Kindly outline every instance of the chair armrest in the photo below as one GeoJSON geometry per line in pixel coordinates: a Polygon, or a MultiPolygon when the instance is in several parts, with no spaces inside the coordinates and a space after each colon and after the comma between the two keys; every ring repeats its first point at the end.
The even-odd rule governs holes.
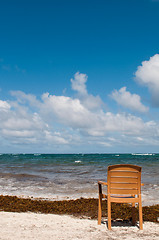
{"type": "Polygon", "coordinates": [[[109,184],[107,182],[99,181],[98,180],[98,184],[107,185],[109,184]]]}
{"type": "Polygon", "coordinates": [[[141,183],[141,186],[144,186],[144,183],[141,183]]]}
{"type": "Polygon", "coordinates": [[[102,193],[102,185],[108,186],[107,185],[109,184],[107,182],[99,181],[98,181],[99,195],[99,196],[102,200],[102,198],[107,198],[107,195],[102,193]]]}

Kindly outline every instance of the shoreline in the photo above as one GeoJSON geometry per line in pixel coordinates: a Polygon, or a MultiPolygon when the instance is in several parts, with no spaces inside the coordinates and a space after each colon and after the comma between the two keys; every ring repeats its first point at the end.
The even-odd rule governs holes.
{"type": "MultiPolygon", "coordinates": [[[[98,199],[98,193],[96,190],[96,193],[85,194],[77,193],[72,195],[71,193],[70,195],[62,194],[58,193],[53,195],[53,194],[49,196],[43,196],[42,194],[37,196],[36,194],[27,195],[23,194],[9,193],[1,193],[2,196],[8,196],[13,197],[15,196],[22,199],[26,199],[48,201],[60,201],[71,200],[84,199],[93,198],[98,199]]],[[[155,198],[148,199],[147,197],[148,193],[145,194],[143,190],[142,192],[142,204],[143,208],[145,206],[159,205],[159,200],[155,198]]],[[[154,197],[150,195],[149,197],[154,197]]]]}

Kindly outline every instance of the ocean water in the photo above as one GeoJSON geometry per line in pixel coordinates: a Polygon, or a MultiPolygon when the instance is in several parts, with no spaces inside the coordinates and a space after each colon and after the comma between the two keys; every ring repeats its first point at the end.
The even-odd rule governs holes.
{"type": "Polygon", "coordinates": [[[142,166],[142,182],[144,183],[144,187],[142,187],[142,199],[143,205],[148,205],[159,204],[159,154],[0,154],[0,195],[15,195],[23,197],[31,197],[55,200],[68,199],[74,199],[82,197],[98,197],[98,188],[97,181],[100,180],[106,181],[107,177],[107,168],[109,165],[120,164],[132,164],[142,166]]]}

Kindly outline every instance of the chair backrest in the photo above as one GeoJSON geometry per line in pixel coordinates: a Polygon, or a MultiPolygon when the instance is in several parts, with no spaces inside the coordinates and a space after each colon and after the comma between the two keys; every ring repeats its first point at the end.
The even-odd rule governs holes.
{"type": "Polygon", "coordinates": [[[119,165],[113,165],[108,167],[108,172],[107,177],[108,189],[107,187],[108,194],[116,194],[123,195],[121,194],[128,195],[139,195],[141,192],[141,167],[139,166],[128,164],[121,164],[119,165]]]}

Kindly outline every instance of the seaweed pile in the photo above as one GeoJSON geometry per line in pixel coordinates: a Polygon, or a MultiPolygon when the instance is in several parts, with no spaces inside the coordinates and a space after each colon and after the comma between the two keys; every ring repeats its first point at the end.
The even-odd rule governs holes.
{"type": "MultiPolygon", "coordinates": [[[[85,199],[87,198],[82,198],[75,200],[52,201],[44,200],[38,200],[19,198],[15,196],[6,196],[0,195],[0,211],[15,212],[30,212],[50,214],[67,214],[82,218],[97,219],[98,205],[98,199],[91,198],[85,199]]],[[[112,219],[115,220],[116,218],[128,221],[132,220],[131,219],[131,206],[127,204],[122,204],[112,203],[112,219]]],[[[143,206],[143,220],[146,221],[157,222],[159,215],[159,205],[155,205],[151,206],[143,206]]],[[[107,216],[106,200],[103,200],[102,209],[102,214],[105,219],[107,216]]],[[[138,216],[138,208],[136,208],[136,216],[138,216]]]]}

